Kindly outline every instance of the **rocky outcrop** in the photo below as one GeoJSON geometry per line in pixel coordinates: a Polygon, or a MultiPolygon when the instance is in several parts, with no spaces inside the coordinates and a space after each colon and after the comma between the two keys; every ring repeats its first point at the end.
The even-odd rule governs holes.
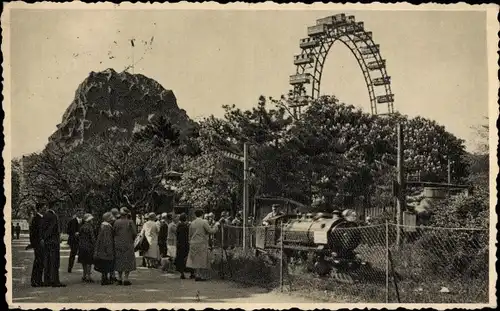
{"type": "Polygon", "coordinates": [[[179,108],[174,94],[171,90],[167,90],[154,80],[140,74],[131,74],[127,72],[118,73],[111,68],[101,72],[91,72],[87,78],[82,82],[76,91],[74,100],[64,113],[62,120],[54,134],[49,137],[49,144],[58,143],[70,148],[98,134],[106,133],[112,136],[129,135],[143,127],[153,118],[163,115],[176,127],[180,130],[182,136],[196,124],[187,115],[185,110],[179,108]]]}

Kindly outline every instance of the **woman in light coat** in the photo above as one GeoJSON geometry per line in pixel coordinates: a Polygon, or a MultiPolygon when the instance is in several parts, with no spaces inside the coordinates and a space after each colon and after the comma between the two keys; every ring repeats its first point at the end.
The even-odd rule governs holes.
{"type": "Polygon", "coordinates": [[[176,250],[177,244],[176,240],[177,230],[177,221],[172,214],[168,214],[167,217],[168,228],[167,241],[167,255],[171,260],[172,261],[175,259],[176,255],[176,250]]]}
{"type": "Polygon", "coordinates": [[[208,274],[206,270],[210,269],[209,250],[209,235],[218,232],[219,223],[216,223],[214,227],[209,226],[208,220],[202,219],[203,211],[197,210],[195,213],[196,219],[191,222],[189,229],[189,235],[190,239],[189,252],[186,265],[188,268],[195,269],[196,273],[195,281],[203,281],[207,280],[201,276],[205,273],[208,274]]]}
{"type": "Polygon", "coordinates": [[[160,255],[158,240],[159,233],[159,229],[156,223],[156,217],[155,213],[149,213],[148,216],[148,221],[144,224],[142,229],[141,234],[145,236],[149,244],[149,248],[144,254],[148,268],[154,268],[157,264],[158,258],[161,258],[160,255]]]}

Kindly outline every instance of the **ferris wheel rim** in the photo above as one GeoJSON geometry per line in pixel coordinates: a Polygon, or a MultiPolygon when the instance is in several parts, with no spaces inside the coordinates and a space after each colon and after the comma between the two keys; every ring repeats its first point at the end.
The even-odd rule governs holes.
{"type": "MultiPolygon", "coordinates": [[[[300,41],[301,54],[295,55],[294,63],[296,66],[296,76],[303,75],[305,83],[292,83],[292,75],[290,78],[290,83],[293,87],[292,93],[294,97],[308,96],[313,99],[317,99],[320,97],[321,81],[326,60],[330,52],[331,48],[337,41],[341,41],[351,52],[355,58],[362,72],[369,95],[371,112],[374,115],[382,115],[378,113],[378,107],[383,104],[387,104],[387,111],[386,115],[394,114],[394,97],[391,86],[391,77],[387,74],[386,60],[382,58],[380,47],[373,39],[372,32],[365,29],[363,22],[356,22],[354,16],[348,16],[346,22],[336,24],[320,23],[320,21],[328,19],[332,20],[337,17],[343,17],[345,21],[347,16],[343,13],[323,18],[317,20],[317,25],[308,27],[308,37],[300,41]],[[310,29],[316,27],[323,28],[319,35],[311,34],[310,29]],[[302,47],[303,43],[307,44],[309,42],[314,42],[308,47],[302,47]],[[309,84],[310,88],[309,95],[304,84],[309,84]],[[374,77],[371,73],[378,72],[380,76],[374,77]],[[304,77],[310,77],[309,81],[304,77]]],[[[305,106],[305,104],[299,104],[292,107],[294,110],[298,107],[305,106]]]]}

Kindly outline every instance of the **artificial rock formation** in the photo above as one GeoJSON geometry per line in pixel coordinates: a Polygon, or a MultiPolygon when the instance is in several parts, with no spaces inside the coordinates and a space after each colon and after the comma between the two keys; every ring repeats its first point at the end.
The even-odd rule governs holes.
{"type": "Polygon", "coordinates": [[[185,110],[179,108],[174,94],[171,90],[167,90],[154,80],[140,74],[131,74],[127,72],[117,72],[111,68],[101,72],[91,72],[87,78],[82,82],[76,91],[74,100],[64,113],[62,120],[54,134],[50,136],[49,143],[58,143],[69,148],[73,147],[98,134],[106,133],[112,136],[129,135],[146,125],[151,118],[165,116],[183,134],[196,124],[187,115],[185,110]]]}

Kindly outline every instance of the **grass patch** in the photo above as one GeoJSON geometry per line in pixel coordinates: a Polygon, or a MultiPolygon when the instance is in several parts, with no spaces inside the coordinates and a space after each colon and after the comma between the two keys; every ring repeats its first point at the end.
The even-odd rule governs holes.
{"type": "Polygon", "coordinates": [[[220,276],[223,271],[226,278],[245,285],[254,286],[258,286],[269,289],[279,287],[280,273],[279,260],[277,265],[264,256],[260,257],[256,257],[254,252],[249,249],[246,253],[241,249],[234,249],[227,252],[229,260],[224,259],[221,266],[222,253],[220,249],[218,249],[213,251],[212,272],[220,276]]]}
{"type": "MultiPolygon", "coordinates": [[[[319,277],[307,271],[306,266],[299,264],[291,264],[284,268],[283,288],[284,292],[326,302],[349,303],[386,303],[386,284],[385,269],[386,265],[385,252],[378,246],[369,247],[361,246],[359,250],[366,254],[365,259],[371,262],[371,267],[360,270],[358,274],[354,275],[357,281],[352,284],[343,283],[328,277],[319,277]]],[[[420,261],[426,259],[416,256],[413,250],[411,254],[405,251],[394,253],[400,299],[402,303],[488,303],[488,278],[483,276],[472,278],[456,277],[452,279],[446,275],[431,274],[420,261]],[[450,292],[446,293],[441,293],[442,286],[448,288],[450,292]]],[[[244,285],[260,287],[275,291],[281,291],[280,280],[280,260],[274,260],[267,256],[256,257],[253,251],[244,252],[240,249],[228,250],[229,262],[224,261],[225,278],[244,285]],[[230,267],[233,275],[227,275],[230,267]]],[[[214,273],[218,275],[221,271],[220,250],[215,250],[212,266],[214,273]]],[[[398,302],[392,276],[389,280],[388,302],[398,302]]]]}

